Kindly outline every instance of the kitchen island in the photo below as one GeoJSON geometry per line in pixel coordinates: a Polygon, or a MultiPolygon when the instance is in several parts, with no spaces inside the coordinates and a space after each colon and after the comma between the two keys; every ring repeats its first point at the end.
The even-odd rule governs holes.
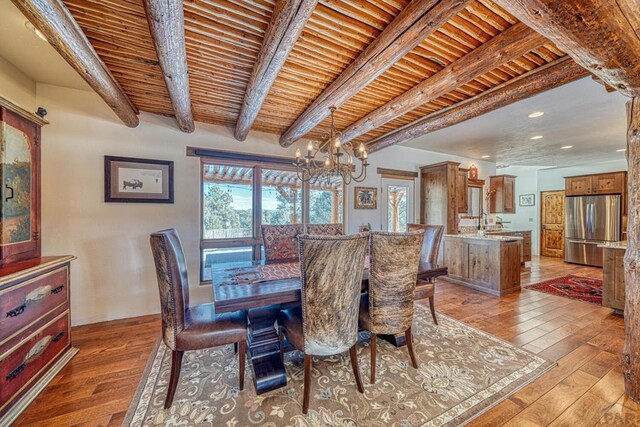
{"type": "Polygon", "coordinates": [[[520,290],[520,265],[522,241],[521,237],[495,235],[449,234],[444,236],[444,259],[449,271],[449,279],[454,282],[496,296],[500,296],[520,290]]]}
{"type": "Polygon", "coordinates": [[[626,240],[620,242],[611,242],[599,245],[597,246],[603,250],[603,306],[613,308],[617,314],[622,314],[624,310],[625,302],[624,258],[627,246],[626,240]]]}

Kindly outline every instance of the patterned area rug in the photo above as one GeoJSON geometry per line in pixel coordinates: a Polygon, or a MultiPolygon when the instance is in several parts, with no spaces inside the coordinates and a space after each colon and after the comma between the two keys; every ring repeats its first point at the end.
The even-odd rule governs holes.
{"type": "Polygon", "coordinates": [[[525,288],[560,296],[571,299],[585,301],[593,304],[602,305],[602,289],[603,285],[602,280],[572,275],[570,275],[527,286],[525,288]]]}
{"type": "Polygon", "coordinates": [[[180,380],[172,407],[166,411],[162,409],[170,370],[170,350],[160,342],[155,348],[122,426],[188,425],[193,426],[403,426],[458,426],[463,425],[497,404],[550,369],[555,364],[474,328],[440,314],[438,327],[419,308],[413,326],[419,370],[412,369],[406,348],[397,348],[379,339],[378,350],[377,381],[375,385],[369,384],[369,333],[361,332],[358,348],[359,363],[365,390],[364,394],[358,394],[347,355],[314,359],[311,398],[308,416],[303,415],[301,409],[303,385],[303,354],[297,351],[286,354],[287,387],[256,396],[249,366],[244,391],[238,390],[237,359],[232,346],[185,353],[180,380]]]}

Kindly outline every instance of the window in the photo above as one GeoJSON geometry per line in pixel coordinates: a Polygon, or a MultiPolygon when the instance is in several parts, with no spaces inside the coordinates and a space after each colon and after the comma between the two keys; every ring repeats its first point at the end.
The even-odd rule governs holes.
{"type": "Polygon", "coordinates": [[[252,237],[253,232],[252,175],[252,168],[247,168],[219,165],[204,165],[203,172],[202,205],[203,239],[223,239],[252,237]]]}
{"type": "Polygon", "coordinates": [[[343,186],[342,179],[338,177],[330,182],[313,184],[309,187],[309,223],[315,224],[332,223],[343,223],[343,186]]]}
{"type": "Polygon", "coordinates": [[[302,213],[302,208],[303,198],[302,194],[303,184],[298,178],[294,171],[287,171],[272,169],[262,169],[262,224],[298,224],[303,222],[302,213]]]}
{"type": "MultiPolygon", "coordinates": [[[[327,182],[308,184],[302,182],[287,161],[280,160],[276,165],[268,162],[245,161],[225,158],[220,160],[210,159],[202,159],[201,211],[201,281],[210,281],[212,266],[219,263],[256,260],[262,257],[262,241],[260,237],[260,225],[265,224],[322,223],[343,223],[343,184],[340,178],[327,182]]],[[[244,157],[238,154],[238,158],[244,157]]]]}

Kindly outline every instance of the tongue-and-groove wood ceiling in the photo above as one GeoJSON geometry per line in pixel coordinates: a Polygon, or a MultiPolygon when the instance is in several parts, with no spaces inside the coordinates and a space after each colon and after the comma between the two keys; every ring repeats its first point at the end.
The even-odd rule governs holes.
{"type": "MultiPolygon", "coordinates": [[[[355,142],[368,142],[432,113],[476,96],[566,55],[552,43],[532,31],[491,0],[477,0],[464,3],[451,18],[338,108],[335,116],[338,130],[347,129],[355,142]],[[478,63],[454,63],[511,28],[513,43],[497,43],[496,58],[514,56],[507,61],[493,60],[487,72],[478,64],[476,72],[460,78],[460,67],[474,68],[478,63]],[[445,87],[446,92],[431,98],[426,93],[424,105],[403,107],[406,111],[395,112],[397,98],[427,79],[427,92],[435,75],[440,89],[445,87]],[[369,116],[388,107],[392,114],[369,116]],[[513,54],[528,44],[533,45],[522,54],[513,54]]],[[[311,104],[381,33],[408,4],[409,0],[320,0],[279,72],[251,129],[282,135],[311,104]]],[[[249,81],[274,9],[275,0],[184,0],[185,37],[192,111],[195,121],[235,127],[249,81]]],[[[63,0],[65,4],[101,58],[131,101],[139,110],[165,115],[174,114],[150,31],[142,0],[63,0]]],[[[317,140],[329,130],[328,117],[305,136],[317,140]]]]}

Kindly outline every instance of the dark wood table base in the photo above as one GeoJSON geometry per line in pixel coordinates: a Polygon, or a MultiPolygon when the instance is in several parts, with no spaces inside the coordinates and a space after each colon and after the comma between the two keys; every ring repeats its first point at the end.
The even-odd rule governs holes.
{"type": "Polygon", "coordinates": [[[257,395],[285,386],[287,384],[285,367],[280,358],[279,341],[278,332],[276,326],[277,315],[281,308],[280,304],[248,310],[248,326],[247,335],[249,358],[253,371],[254,383],[257,395]]]}

